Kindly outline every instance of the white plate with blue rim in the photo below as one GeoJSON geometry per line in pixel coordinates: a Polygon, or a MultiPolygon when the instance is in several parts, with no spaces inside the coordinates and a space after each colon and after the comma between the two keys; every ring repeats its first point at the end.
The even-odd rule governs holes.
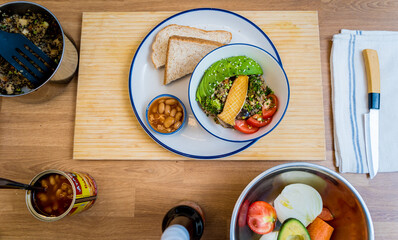
{"type": "Polygon", "coordinates": [[[149,136],[160,145],[170,151],[189,158],[204,159],[215,159],[230,156],[246,149],[256,142],[256,140],[245,142],[230,142],[222,140],[212,135],[200,126],[189,107],[185,116],[187,121],[183,129],[172,135],[166,135],[158,134],[150,128],[146,120],[146,109],[150,101],[155,97],[161,94],[170,94],[178,97],[187,106],[189,106],[188,93],[190,74],[179,80],[167,85],[163,85],[164,72],[164,68],[156,69],[151,60],[151,45],[157,33],[165,27],[171,24],[175,24],[184,25],[209,30],[225,30],[232,33],[232,38],[231,43],[245,43],[257,46],[267,51],[281,64],[281,61],[278,53],[274,45],[265,33],[257,26],[252,22],[244,17],[233,12],[221,9],[205,8],[184,11],[167,18],[150,31],[139,46],[132,61],[129,78],[129,91],[131,103],[133,109],[136,117],[142,127],[149,136]]]}

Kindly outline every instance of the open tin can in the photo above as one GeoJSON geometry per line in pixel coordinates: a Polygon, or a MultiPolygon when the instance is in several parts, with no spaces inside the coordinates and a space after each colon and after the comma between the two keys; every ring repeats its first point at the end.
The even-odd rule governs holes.
{"type": "Polygon", "coordinates": [[[78,64],[78,52],[74,43],[65,34],[60,23],[53,13],[46,8],[36,3],[24,1],[16,1],[3,4],[0,4],[0,20],[2,19],[4,13],[11,15],[16,14],[23,15],[29,11],[33,13],[40,14],[49,21],[56,23],[59,31],[62,35],[62,50],[61,57],[54,71],[49,76],[44,79],[41,79],[41,84],[32,89],[25,87],[22,94],[9,95],[0,93],[0,97],[6,97],[14,99],[21,102],[30,103],[40,103],[49,100],[62,93],[68,84],[73,78],[77,70],[78,64]]]}
{"type": "Polygon", "coordinates": [[[35,192],[28,190],[26,193],[26,202],[28,209],[33,216],[38,219],[43,221],[50,222],[56,221],[61,219],[69,215],[73,215],[88,209],[93,205],[96,200],[97,196],[97,186],[95,181],[90,175],[86,173],[74,172],[68,172],[57,170],[47,170],[42,172],[37,175],[31,180],[30,185],[38,185],[40,181],[51,175],[58,175],[62,176],[62,179],[66,179],[70,184],[72,188],[72,199],[71,203],[67,209],[61,215],[55,216],[50,216],[44,213],[43,209],[40,209],[35,201],[35,192]]]}

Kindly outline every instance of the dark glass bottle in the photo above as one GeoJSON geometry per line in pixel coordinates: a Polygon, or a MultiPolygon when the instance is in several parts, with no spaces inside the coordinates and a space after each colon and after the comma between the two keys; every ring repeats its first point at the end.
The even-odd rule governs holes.
{"type": "Polygon", "coordinates": [[[203,234],[205,221],[203,212],[199,205],[193,202],[186,201],[173,208],[168,211],[163,220],[162,227],[162,233],[163,231],[162,239],[166,240],[172,237],[177,237],[182,240],[199,240],[203,234]]]}

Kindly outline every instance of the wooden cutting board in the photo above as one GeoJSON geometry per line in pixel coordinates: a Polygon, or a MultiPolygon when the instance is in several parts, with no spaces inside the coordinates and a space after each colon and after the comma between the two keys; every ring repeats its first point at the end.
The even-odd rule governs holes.
{"type": "MultiPolygon", "coordinates": [[[[101,12],[88,12],[83,14],[80,57],[73,156],[74,159],[99,160],[188,160],[161,147],[146,134],[135,117],[129,100],[128,85],[129,71],[135,51],[142,40],[150,30],[163,20],[177,12],[131,12],[127,13],[101,12]]],[[[235,155],[223,158],[229,160],[325,160],[325,138],[319,34],[317,11],[243,11],[237,13],[254,22],[270,37],[278,50],[291,87],[291,96],[288,110],[282,122],[273,132],[257,142],[249,148],[235,155]]]]}

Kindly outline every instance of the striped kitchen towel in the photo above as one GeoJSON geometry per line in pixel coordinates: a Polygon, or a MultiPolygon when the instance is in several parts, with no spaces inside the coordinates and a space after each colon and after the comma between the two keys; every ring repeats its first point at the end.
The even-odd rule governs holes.
{"type": "Polygon", "coordinates": [[[373,49],[377,51],[379,56],[381,79],[380,120],[380,127],[379,172],[389,172],[398,171],[398,53],[398,32],[386,31],[375,31],[341,30],[341,33],[333,36],[333,43],[330,62],[331,66],[332,90],[332,99],[334,130],[334,140],[336,163],[341,172],[364,173],[368,173],[368,168],[366,158],[365,131],[364,126],[364,114],[368,112],[368,106],[367,81],[366,74],[362,52],[363,49],[373,49]]]}

